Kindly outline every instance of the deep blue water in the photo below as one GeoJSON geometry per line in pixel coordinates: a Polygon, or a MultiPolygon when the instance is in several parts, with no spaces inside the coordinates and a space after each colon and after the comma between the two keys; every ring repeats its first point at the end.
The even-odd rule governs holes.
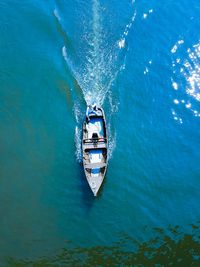
{"type": "Polygon", "coordinates": [[[200,162],[200,32],[200,5],[197,0],[167,1],[117,1],[93,0],[17,1],[3,0],[0,4],[0,197],[0,266],[157,266],[200,266],[200,162]],[[98,197],[94,198],[86,182],[81,163],[81,131],[86,105],[94,101],[103,106],[106,114],[109,137],[109,166],[103,187],[98,197]]]}

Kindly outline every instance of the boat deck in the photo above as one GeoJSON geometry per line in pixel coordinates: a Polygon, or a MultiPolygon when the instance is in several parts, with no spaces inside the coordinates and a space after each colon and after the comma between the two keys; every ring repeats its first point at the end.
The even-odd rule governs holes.
{"type": "Polygon", "coordinates": [[[91,189],[95,195],[96,195],[103,181],[105,174],[107,166],[107,139],[105,121],[104,113],[101,108],[95,113],[99,114],[93,114],[86,118],[86,120],[83,125],[83,138],[82,142],[83,156],[83,163],[85,174],[91,189]]]}

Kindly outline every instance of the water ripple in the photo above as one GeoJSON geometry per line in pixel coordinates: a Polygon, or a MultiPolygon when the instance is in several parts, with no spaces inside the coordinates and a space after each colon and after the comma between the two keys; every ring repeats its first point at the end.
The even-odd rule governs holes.
{"type": "MultiPolygon", "coordinates": [[[[173,78],[171,79],[172,87],[176,92],[177,90],[176,98],[173,99],[173,102],[176,106],[180,106],[185,109],[190,110],[194,117],[200,117],[200,110],[199,106],[200,96],[200,42],[187,49],[185,54],[186,54],[185,58],[181,58],[179,51],[180,49],[180,53],[186,47],[181,47],[184,43],[184,39],[180,39],[182,40],[177,41],[175,45],[172,47],[171,52],[173,55],[173,60],[172,64],[173,72],[173,78]]],[[[174,119],[182,123],[184,119],[180,118],[175,111],[174,111],[175,107],[172,112],[174,119]]]]}

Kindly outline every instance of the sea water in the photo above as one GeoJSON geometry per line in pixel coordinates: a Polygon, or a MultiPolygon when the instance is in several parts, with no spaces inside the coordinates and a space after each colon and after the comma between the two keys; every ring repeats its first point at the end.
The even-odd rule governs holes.
{"type": "Polygon", "coordinates": [[[107,1],[103,0],[23,1],[2,0],[0,4],[1,13],[0,22],[0,212],[0,266],[48,266],[52,264],[57,266],[136,266],[140,264],[144,266],[154,266],[158,264],[166,266],[199,266],[199,252],[200,148],[200,64],[199,5],[197,0],[169,1],[107,1]],[[94,198],[83,174],[81,148],[81,132],[86,106],[94,102],[103,107],[105,111],[109,138],[109,160],[107,174],[98,198],[94,198]]]}

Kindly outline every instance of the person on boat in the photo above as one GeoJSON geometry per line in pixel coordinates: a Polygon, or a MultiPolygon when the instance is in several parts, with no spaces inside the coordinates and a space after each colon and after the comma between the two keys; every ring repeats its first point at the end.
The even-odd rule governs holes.
{"type": "Polygon", "coordinates": [[[94,112],[96,113],[97,109],[97,107],[96,103],[93,103],[92,107],[94,112]]]}
{"type": "Polygon", "coordinates": [[[97,115],[97,111],[98,111],[96,103],[93,103],[91,106],[91,104],[87,106],[86,115],[87,122],[89,122],[90,121],[89,114],[93,113],[97,115]]]}
{"type": "Polygon", "coordinates": [[[92,105],[88,105],[86,111],[86,119],[88,123],[90,121],[89,114],[92,113],[92,105]]]}

